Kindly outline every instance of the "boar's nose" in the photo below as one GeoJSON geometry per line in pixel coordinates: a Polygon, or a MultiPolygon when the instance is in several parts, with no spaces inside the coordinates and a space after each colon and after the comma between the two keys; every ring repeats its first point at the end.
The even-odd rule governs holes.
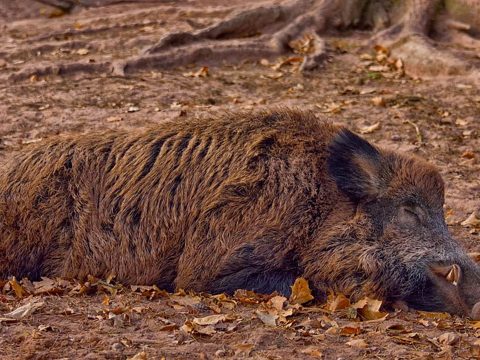
{"type": "Polygon", "coordinates": [[[471,312],[471,318],[474,320],[480,320],[480,302],[477,302],[473,307],[473,308],[471,312]]]}

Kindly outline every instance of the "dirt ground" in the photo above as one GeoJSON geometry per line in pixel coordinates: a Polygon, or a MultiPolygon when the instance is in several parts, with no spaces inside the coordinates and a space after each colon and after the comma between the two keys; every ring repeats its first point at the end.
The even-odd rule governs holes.
{"type": "MultiPolygon", "coordinates": [[[[63,73],[60,66],[43,76],[33,70],[60,64],[107,63],[134,55],[170,30],[206,26],[246,1],[233,0],[228,2],[208,0],[168,2],[137,6],[119,4],[104,8],[76,9],[70,14],[60,14],[54,9],[28,0],[15,2],[0,0],[0,162],[24,146],[58,134],[95,132],[108,128],[131,129],[165,121],[181,121],[188,117],[208,117],[218,112],[285,106],[314,110],[321,116],[347,125],[378,145],[423,156],[438,166],[446,182],[446,215],[451,231],[469,250],[480,252],[480,230],[463,222],[480,207],[480,91],[475,81],[465,77],[434,79],[412,79],[402,74],[409,59],[391,59],[383,48],[371,49],[360,46],[366,34],[350,33],[348,37],[330,34],[327,41],[330,57],[321,70],[303,74],[298,71],[298,55],[206,68],[200,63],[187,68],[138,72],[127,77],[113,76],[108,71],[63,73]],[[216,8],[214,13],[204,11],[206,5],[216,8]]],[[[92,279],[89,285],[57,280],[40,284],[0,282],[0,359],[45,359],[211,359],[225,357],[267,359],[314,358],[337,359],[442,359],[480,358],[480,323],[444,314],[421,313],[398,310],[376,320],[357,314],[355,307],[312,304],[301,306],[279,300],[242,293],[233,298],[216,297],[206,294],[167,294],[152,288],[122,288],[92,279]],[[25,312],[5,315],[23,305],[25,312]]]]}

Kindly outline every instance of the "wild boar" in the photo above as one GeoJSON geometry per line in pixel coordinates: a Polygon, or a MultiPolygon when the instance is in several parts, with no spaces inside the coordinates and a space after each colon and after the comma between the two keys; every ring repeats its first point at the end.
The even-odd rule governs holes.
{"type": "Polygon", "coordinates": [[[37,279],[41,276],[83,278],[89,274],[102,278],[114,273],[117,280],[125,284],[154,284],[168,290],[180,288],[217,293],[230,293],[240,288],[266,293],[275,291],[287,295],[295,278],[305,276],[319,297],[330,288],[356,298],[368,295],[390,302],[401,301],[416,309],[443,311],[480,318],[480,269],[449,233],[443,216],[444,184],[436,168],[417,158],[378,148],[345,128],[318,119],[311,113],[288,110],[275,110],[253,114],[229,114],[215,119],[165,123],[140,132],[111,132],[81,136],[57,137],[25,149],[0,171],[0,277],[14,276],[37,279]]]}

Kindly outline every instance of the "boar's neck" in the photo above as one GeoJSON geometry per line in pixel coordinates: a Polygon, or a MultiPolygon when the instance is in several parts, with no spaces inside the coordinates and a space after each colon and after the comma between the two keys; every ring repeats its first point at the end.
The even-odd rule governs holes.
{"type": "MultiPolygon", "coordinates": [[[[301,252],[301,266],[304,272],[304,276],[308,279],[316,292],[325,292],[331,290],[355,297],[370,292],[380,293],[381,289],[374,289],[371,284],[367,282],[367,275],[359,265],[360,261],[368,262],[365,256],[376,247],[371,240],[376,229],[372,225],[370,219],[355,213],[356,207],[346,199],[339,202],[316,232],[310,243],[305,245],[301,252]]],[[[373,262],[368,266],[375,266],[373,262]]]]}

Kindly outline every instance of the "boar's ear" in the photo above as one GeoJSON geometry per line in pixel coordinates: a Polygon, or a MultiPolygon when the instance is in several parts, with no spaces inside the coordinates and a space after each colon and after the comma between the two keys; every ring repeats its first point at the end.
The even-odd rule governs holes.
{"type": "Polygon", "coordinates": [[[335,180],[339,189],[348,195],[350,199],[356,202],[364,198],[378,196],[382,189],[381,163],[382,157],[378,150],[368,142],[357,135],[346,129],[342,129],[337,135],[329,147],[328,169],[330,174],[335,180]]]}

